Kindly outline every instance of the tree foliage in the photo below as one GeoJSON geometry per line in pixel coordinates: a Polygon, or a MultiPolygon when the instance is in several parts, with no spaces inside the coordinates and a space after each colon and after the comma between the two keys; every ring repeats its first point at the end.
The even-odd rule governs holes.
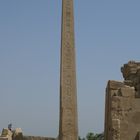
{"type": "Polygon", "coordinates": [[[80,138],[79,136],[79,140],[104,140],[104,133],[96,134],[95,134],[91,132],[89,132],[86,136],[86,138],[80,138]]]}

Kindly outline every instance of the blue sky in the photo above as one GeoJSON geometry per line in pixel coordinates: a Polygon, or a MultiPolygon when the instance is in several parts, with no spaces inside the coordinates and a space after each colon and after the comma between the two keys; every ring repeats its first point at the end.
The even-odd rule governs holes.
{"type": "MultiPolygon", "coordinates": [[[[0,3],[0,83],[0,112],[1,110],[0,125],[1,129],[11,122],[13,123],[13,127],[21,127],[24,134],[29,135],[51,136],[55,137],[58,135],[59,115],[59,76],[60,50],[61,28],[61,0],[11,0],[1,0],[0,3]]],[[[105,0],[107,1],[99,0],[74,0],[75,17],[75,28],[77,68],[77,83],[79,126],[79,135],[84,136],[90,131],[93,132],[102,132],[104,129],[104,114],[105,90],[108,80],[110,79],[122,81],[123,79],[119,68],[130,60],[140,61],[139,51],[140,53],[140,17],[139,19],[140,9],[140,0],[105,0]]]]}

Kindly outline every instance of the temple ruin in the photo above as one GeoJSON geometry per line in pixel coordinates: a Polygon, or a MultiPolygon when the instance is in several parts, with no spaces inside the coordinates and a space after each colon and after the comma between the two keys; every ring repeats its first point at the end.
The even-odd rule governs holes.
{"type": "Polygon", "coordinates": [[[105,115],[105,140],[140,140],[140,63],[134,61],[130,61],[121,68],[121,72],[122,72],[124,78],[124,82],[113,81],[109,80],[107,85],[106,92],[106,96],[105,115]]]}

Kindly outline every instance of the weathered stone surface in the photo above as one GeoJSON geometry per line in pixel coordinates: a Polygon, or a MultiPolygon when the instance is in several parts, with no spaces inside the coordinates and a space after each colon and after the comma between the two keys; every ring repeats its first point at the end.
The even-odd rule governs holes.
{"type": "Polygon", "coordinates": [[[108,88],[113,90],[117,90],[125,85],[124,84],[124,83],[112,80],[109,80],[108,83],[108,88]]]}
{"type": "Polygon", "coordinates": [[[4,128],[2,131],[2,133],[0,137],[0,140],[12,140],[12,132],[8,129],[4,128]]]}
{"type": "Polygon", "coordinates": [[[59,140],[56,138],[43,137],[37,136],[23,136],[23,132],[22,132],[21,128],[17,128],[14,130],[10,130],[6,128],[5,127],[2,131],[2,133],[0,137],[0,140],[59,140]]]}
{"type": "Polygon", "coordinates": [[[75,52],[74,33],[74,26],[73,7],[73,0],[62,0],[62,29],[61,48],[61,67],[60,86],[60,113],[59,140],[78,140],[78,130],[77,111],[77,102],[76,83],[76,77],[75,58],[75,52]]]}
{"type": "Polygon", "coordinates": [[[140,140],[140,132],[138,132],[135,138],[135,140],[140,140]]]}
{"type": "Polygon", "coordinates": [[[0,140],[9,140],[8,137],[0,137],[0,140]]]}
{"type": "Polygon", "coordinates": [[[120,120],[118,119],[112,119],[112,131],[111,129],[112,133],[112,140],[120,140],[120,120]]]}
{"type": "Polygon", "coordinates": [[[127,63],[129,64],[124,64],[124,65],[121,69],[121,70],[123,74],[124,79],[125,79],[124,83],[129,86],[134,86],[136,91],[136,97],[140,97],[140,62],[131,61],[129,62],[127,63]]]}
{"type": "Polygon", "coordinates": [[[132,61],[128,62],[130,63],[124,65],[121,70],[122,70],[124,78],[124,82],[110,81],[108,83],[106,90],[106,96],[105,115],[105,140],[138,140],[140,136],[136,133],[140,132],[140,98],[138,98],[140,94],[140,76],[139,71],[140,67],[140,63],[132,61]]]}
{"type": "Polygon", "coordinates": [[[23,140],[23,134],[21,128],[16,128],[13,132],[13,137],[12,135],[13,140],[23,140]]]}
{"type": "Polygon", "coordinates": [[[131,97],[134,98],[135,96],[135,91],[134,87],[125,86],[121,88],[120,88],[118,92],[119,92],[121,96],[131,98],[131,97]]]}
{"type": "Polygon", "coordinates": [[[137,72],[140,68],[140,63],[138,62],[133,61],[129,61],[126,65],[125,63],[124,65],[121,69],[121,71],[123,74],[124,79],[127,80],[132,80],[133,76],[135,77],[137,72]]]}
{"type": "Polygon", "coordinates": [[[43,137],[37,136],[23,136],[23,140],[57,140],[54,138],[43,137]]]}

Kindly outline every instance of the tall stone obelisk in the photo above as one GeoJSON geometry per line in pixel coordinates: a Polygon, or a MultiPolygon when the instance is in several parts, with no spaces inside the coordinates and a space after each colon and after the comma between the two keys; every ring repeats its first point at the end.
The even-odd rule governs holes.
{"type": "Polygon", "coordinates": [[[61,43],[61,58],[60,86],[60,115],[59,134],[59,140],[78,140],[78,130],[77,111],[77,102],[76,83],[76,76],[75,57],[75,52],[74,33],[74,21],[73,4],[73,0],[62,0],[62,16],[61,43]]]}

